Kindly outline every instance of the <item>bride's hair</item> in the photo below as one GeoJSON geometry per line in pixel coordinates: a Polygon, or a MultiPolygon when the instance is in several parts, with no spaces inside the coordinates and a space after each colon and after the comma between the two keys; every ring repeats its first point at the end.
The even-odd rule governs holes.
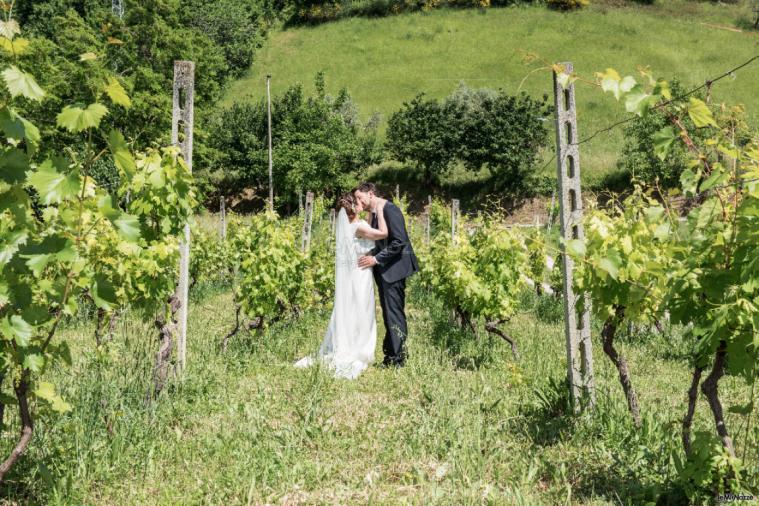
{"type": "Polygon", "coordinates": [[[354,195],[350,192],[348,192],[343,194],[338,198],[337,203],[337,207],[345,209],[348,217],[351,222],[357,214],[356,209],[356,201],[354,195]]]}

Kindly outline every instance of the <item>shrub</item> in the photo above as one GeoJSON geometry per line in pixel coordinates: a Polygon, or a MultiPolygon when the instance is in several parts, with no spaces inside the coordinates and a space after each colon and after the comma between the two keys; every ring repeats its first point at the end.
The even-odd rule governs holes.
{"type": "Polygon", "coordinates": [[[409,161],[414,163],[423,171],[425,183],[439,183],[441,176],[447,172],[455,158],[456,144],[459,140],[457,129],[458,122],[454,103],[447,107],[434,99],[425,99],[424,94],[419,94],[412,100],[403,104],[402,108],[391,116],[388,123],[386,147],[391,155],[400,161],[409,161]]]}
{"type": "Polygon", "coordinates": [[[495,186],[515,196],[533,195],[545,186],[545,181],[532,172],[539,150],[546,145],[548,134],[545,118],[552,112],[545,96],[542,101],[533,99],[525,94],[511,96],[502,91],[469,88],[463,84],[444,101],[426,100],[421,94],[392,115],[388,124],[386,145],[390,155],[401,161],[414,163],[421,169],[428,184],[437,183],[456,160],[472,172],[479,172],[484,166],[490,171],[495,186]]]}
{"type": "Polygon", "coordinates": [[[476,172],[486,166],[493,177],[497,187],[516,195],[533,195],[539,180],[532,171],[539,151],[549,141],[545,118],[551,115],[552,109],[547,103],[548,97],[544,94],[542,101],[533,99],[523,93],[517,96],[511,96],[502,91],[484,90],[473,90],[461,85],[457,91],[447,99],[448,108],[458,112],[460,124],[457,131],[461,133],[457,145],[457,158],[469,169],[476,172]]]}
{"type": "MultiPolygon", "coordinates": [[[[345,190],[354,184],[359,170],[376,161],[376,120],[362,126],[350,96],[345,89],[335,99],[324,94],[323,78],[317,75],[317,96],[305,97],[301,85],[291,86],[283,95],[272,98],[273,173],[275,193],[289,203],[297,202],[297,194],[309,190],[331,193],[345,190]]],[[[240,188],[247,186],[262,190],[262,194],[268,194],[268,140],[267,109],[265,100],[254,104],[236,104],[219,114],[210,142],[220,155],[220,165],[228,176],[227,183],[240,188]]]]}
{"type": "Polygon", "coordinates": [[[581,8],[590,4],[589,0],[546,0],[547,5],[552,8],[560,10],[571,10],[581,8]]]}

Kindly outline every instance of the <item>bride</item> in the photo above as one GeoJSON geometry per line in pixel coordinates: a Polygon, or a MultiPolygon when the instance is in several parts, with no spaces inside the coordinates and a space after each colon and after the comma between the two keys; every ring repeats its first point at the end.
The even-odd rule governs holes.
{"type": "Polygon", "coordinates": [[[335,377],[354,379],[374,361],[376,341],[376,326],[373,273],[371,269],[358,268],[358,258],[374,249],[374,241],[387,238],[388,232],[382,209],[384,202],[372,211],[378,216],[378,229],[373,228],[359,216],[363,209],[362,204],[350,193],[345,193],[338,201],[339,212],[336,227],[335,293],[333,309],[328,328],[318,352],[315,356],[307,356],[295,363],[295,367],[304,368],[321,362],[334,371],[335,377]]]}

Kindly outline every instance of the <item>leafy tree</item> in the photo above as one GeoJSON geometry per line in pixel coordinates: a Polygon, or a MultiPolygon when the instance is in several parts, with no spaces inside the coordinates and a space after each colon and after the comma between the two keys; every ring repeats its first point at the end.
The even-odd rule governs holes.
{"type": "Polygon", "coordinates": [[[433,99],[425,100],[422,93],[393,114],[389,122],[386,147],[391,156],[401,161],[414,163],[422,170],[424,180],[429,184],[437,183],[456,160],[472,171],[478,171],[484,167],[489,169],[497,186],[514,194],[533,193],[537,180],[530,171],[541,148],[545,146],[548,139],[545,117],[550,115],[551,109],[546,103],[547,96],[541,101],[535,100],[524,94],[516,97],[507,95],[505,92],[485,89],[471,89],[462,84],[454,93],[442,102],[433,99]]]}
{"type": "MultiPolygon", "coordinates": [[[[359,170],[376,160],[374,146],[376,137],[374,125],[362,126],[354,113],[349,94],[343,89],[335,100],[325,94],[317,81],[317,97],[305,97],[301,85],[294,86],[272,100],[273,168],[275,192],[292,202],[299,192],[308,190],[334,192],[345,190],[354,184],[359,170]]],[[[236,104],[222,112],[217,119],[211,143],[221,155],[221,166],[229,181],[236,186],[245,185],[262,190],[262,194],[267,193],[268,181],[268,135],[266,102],[262,100],[256,104],[236,104]]]]}
{"type": "Polygon", "coordinates": [[[186,25],[190,26],[207,35],[222,48],[225,60],[232,75],[238,75],[247,70],[253,62],[255,52],[262,44],[266,34],[267,25],[265,20],[264,5],[260,2],[254,2],[250,0],[230,0],[211,2],[197,0],[183,1],[182,17],[186,25]]]}
{"type": "Polygon", "coordinates": [[[457,143],[457,156],[468,169],[478,171],[483,167],[487,167],[498,187],[514,194],[532,194],[537,183],[536,176],[532,171],[539,151],[548,142],[548,131],[545,118],[550,117],[552,109],[547,103],[547,95],[541,101],[535,100],[524,93],[518,96],[510,96],[502,91],[480,90],[469,91],[463,87],[446,101],[457,105],[450,108],[464,112],[460,116],[460,139],[457,143]]]}
{"type": "Polygon", "coordinates": [[[104,120],[106,127],[120,125],[126,138],[135,148],[143,149],[158,141],[167,144],[170,130],[173,61],[188,58],[196,63],[195,169],[201,172],[216,162],[218,156],[207,144],[208,136],[205,129],[210,123],[210,112],[220,97],[226,82],[249,66],[271,20],[272,6],[247,0],[219,0],[209,3],[168,0],[147,0],[128,3],[124,19],[112,15],[110,2],[95,0],[22,0],[15,3],[14,11],[32,35],[29,49],[22,57],[30,68],[40,69],[40,83],[49,93],[49,99],[41,104],[21,104],[22,113],[37,123],[48,137],[44,149],[59,151],[65,146],[78,150],[69,134],[58,129],[48,121],[66,103],[85,102],[93,87],[115,78],[131,98],[131,108],[108,115],[104,120]],[[87,55],[84,66],[77,63],[81,55],[87,55]]]}
{"type": "Polygon", "coordinates": [[[460,136],[458,131],[459,125],[456,104],[451,102],[443,104],[434,99],[425,100],[423,92],[409,102],[404,102],[402,108],[391,116],[388,123],[386,147],[390,155],[403,162],[412,162],[422,170],[424,182],[428,184],[439,183],[441,177],[447,172],[454,161],[460,136]]]}

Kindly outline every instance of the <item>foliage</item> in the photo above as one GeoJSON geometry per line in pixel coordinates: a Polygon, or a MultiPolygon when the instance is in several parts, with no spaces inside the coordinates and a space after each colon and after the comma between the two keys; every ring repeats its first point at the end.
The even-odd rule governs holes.
{"type": "Polygon", "coordinates": [[[547,105],[548,95],[543,95],[542,101],[532,99],[525,93],[515,96],[509,96],[504,91],[494,92],[490,90],[472,90],[462,84],[446,101],[457,113],[460,135],[456,143],[458,159],[471,171],[477,172],[484,167],[488,168],[498,188],[512,194],[534,194],[539,181],[537,175],[533,171],[539,150],[547,145],[549,133],[545,123],[552,115],[552,106],[547,105]]]}
{"type": "Polygon", "coordinates": [[[660,204],[644,194],[641,188],[637,187],[634,194],[627,198],[619,207],[613,206],[608,212],[593,208],[589,209],[584,219],[585,237],[583,241],[576,239],[568,241],[566,246],[569,254],[583,259],[576,266],[574,278],[578,291],[589,293],[593,301],[592,309],[602,322],[614,317],[617,308],[624,308],[625,319],[640,323],[652,323],[663,316],[662,301],[672,260],[672,223],[678,218],[668,214],[667,210],[660,204]]]}
{"type": "MultiPolygon", "coordinates": [[[[156,141],[166,145],[171,128],[171,100],[174,60],[192,60],[195,64],[195,170],[202,176],[215,164],[218,154],[207,145],[210,110],[220,97],[225,84],[248,68],[266,33],[268,24],[276,15],[275,7],[246,0],[220,0],[209,3],[195,1],[153,0],[125,3],[125,14],[122,20],[111,12],[111,3],[92,0],[41,0],[33,2],[16,2],[14,12],[33,35],[21,59],[30,68],[38,69],[40,84],[48,93],[49,99],[42,103],[19,104],[19,110],[42,129],[49,140],[42,148],[54,153],[64,148],[81,149],[75,137],[56,129],[54,124],[46,121],[68,104],[85,103],[95,90],[104,90],[104,83],[111,83],[115,92],[126,91],[130,99],[131,107],[113,111],[103,120],[107,130],[118,126],[133,147],[139,149],[152,147],[156,141]]],[[[105,146],[100,139],[94,139],[98,147],[105,146]]],[[[214,190],[203,184],[204,191],[214,190]]]]}
{"type": "Polygon", "coordinates": [[[236,229],[233,238],[233,248],[240,255],[239,276],[235,296],[241,305],[244,313],[252,317],[260,317],[267,321],[278,319],[287,312],[297,308],[303,299],[303,279],[306,259],[296,245],[294,226],[281,222],[273,213],[264,213],[254,216],[250,224],[236,229]]]}
{"type": "Polygon", "coordinates": [[[308,23],[312,24],[321,23],[343,18],[363,16],[370,17],[377,17],[394,15],[406,12],[420,11],[425,12],[440,8],[488,8],[492,6],[502,6],[529,3],[533,0],[350,0],[341,2],[334,0],[294,0],[291,5],[292,16],[289,21],[293,23],[308,23]]]}
{"type": "Polygon", "coordinates": [[[197,283],[225,279],[232,275],[231,260],[229,256],[228,246],[226,242],[221,240],[218,235],[208,231],[196,222],[191,229],[191,245],[189,271],[189,275],[191,286],[197,283]]]}
{"type": "Polygon", "coordinates": [[[404,102],[402,108],[391,116],[388,123],[386,147],[390,155],[401,161],[413,161],[422,171],[425,184],[438,183],[454,161],[457,148],[456,144],[460,139],[456,121],[457,113],[453,108],[434,99],[425,99],[424,94],[419,94],[409,102],[404,102]]]}
{"type": "MultiPolygon", "coordinates": [[[[354,105],[345,89],[334,99],[324,94],[323,77],[317,76],[317,96],[305,97],[301,85],[294,86],[285,91],[283,95],[273,97],[272,109],[273,172],[275,193],[280,196],[283,203],[292,203],[300,193],[310,190],[332,194],[347,190],[355,184],[360,170],[376,160],[374,125],[361,126],[354,112],[354,105]]],[[[262,101],[257,104],[237,104],[221,112],[216,122],[212,144],[222,154],[221,165],[236,187],[251,186],[268,194],[268,132],[266,103],[262,101]]]]}
{"type": "Polygon", "coordinates": [[[459,232],[453,241],[449,234],[439,234],[432,243],[429,256],[423,264],[424,278],[446,306],[456,311],[468,320],[483,318],[486,322],[507,321],[515,314],[519,301],[518,296],[520,289],[526,285],[523,274],[527,271],[528,257],[527,248],[522,238],[509,230],[500,228],[493,222],[483,219],[472,234],[459,232]]]}
{"type": "MultiPolygon", "coordinates": [[[[650,186],[657,184],[663,189],[676,188],[679,184],[680,175],[687,166],[689,159],[687,147],[679,143],[673,145],[664,158],[657,156],[655,148],[658,134],[664,127],[669,126],[669,120],[665,114],[652,114],[635,117],[624,131],[624,145],[617,164],[618,168],[627,172],[632,178],[650,186]]],[[[677,99],[684,91],[678,80],[672,80],[670,86],[674,102],[662,109],[673,115],[677,108],[683,106],[687,100],[677,99]]],[[[692,121],[687,116],[684,120],[684,126],[698,138],[703,136],[700,131],[695,131],[692,121]]]]}
{"type": "Polygon", "coordinates": [[[546,2],[549,7],[561,10],[571,10],[581,8],[586,6],[590,4],[590,0],[546,0],[546,2]]]}
{"type": "MultiPolygon", "coordinates": [[[[686,198],[685,219],[681,220],[667,208],[637,193],[628,201],[623,214],[601,217],[591,212],[586,242],[568,241],[566,250],[587,265],[579,283],[607,313],[610,305],[624,308],[628,316],[668,312],[673,323],[684,325],[693,350],[694,388],[698,388],[701,371],[712,368],[699,387],[708,400],[723,451],[730,459],[704,458],[704,448],[692,446],[689,422],[684,422],[683,443],[688,461],[712,462],[721,468],[712,470],[724,477],[733,491],[746,476],[736,464],[734,443],[725,421],[717,383],[726,373],[741,377],[749,384],[755,384],[759,349],[756,335],[759,312],[755,304],[758,296],[756,238],[759,234],[759,222],[755,211],[759,206],[759,144],[756,138],[747,143],[738,136],[744,127],[742,108],[720,107],[717,116],[701,99],[691,96],[664,113],[668,121],[655,135],[654,154],[665,160],[672,147],[680,143],[686,147],[691,159],[680,175],[682,192],[686,198]],[[692,122],[693,128],[685,127],[686,118],[692,122]],[[693,130],[700,130],[700,137],[693,134],[693,130]]],[[[630,75],[623,78],[612,69],[598,74],[602,88],[625,102],[627,110],[643,116],[658,113],[671,98],[670,85],[643,72],[643,85],[630,75]]],[[[734,406],[729,410],[737,414],[748,414],[754,409],[752,398],[746,406],[734,406]]],[[[713,490],[690,489],[691,498],[717,493],[713,490]]],[[[695,409],[695,395],[691,395],[689,410],[695,409]]],[[[688,473],[689,465],[681,466],[681,473],[688,473]]]]}
{"type": "Polygon", "coordinates": [[[442,102],[433,99],[425,100],[423,94],[404,104],[402,109],[393,114],[388,123],[387,148],[390,154],[399,160],[414,162],[422,171],[426,184],[438,183],[455,161],[459,161],[468,169],[476,173],[486,166],[498,187],[511,194],[522,195],[534,193],[538,179],[532,171],[539,150],[547,144],[548,132],[543,120],[551,111],[545,95],[542,102],[534,100],[525,94],[510,96],[504,92],[485,89],[473,90],[462,84],[455,92],[442,102]]]}
{"type": "Polygon", "coordinates": [[[35,124],[22,116],[16,105],[43,102],[49,93],[25,69],[29,63],[19,57],[29,46],[14,20],[6,19],[0,45],[15,62],[4,66],[2,74],[5,89],[0,100],[0,125],[5,137],[2,149],[3,170],[0,185],[0,228],[2,240],[0,294],[0,379],[8,378],[16,394],[22,430],[15,450],[0,469],[0,480],[30,442],[34,416],[29,407],[29,395],[43,408],[63,413],[70,408],[50,382],[40,382],[40,374],[58,362],[72,363],[68,343],[55,338],[61,319],[74,316],[84,295],[88,295],[97,307],[107,311],[124,302],[147,303],[161,301],[173,287],[173,269],[166,269],[164,262],[175,259],[176,235],[185,223],[195,202],[191,176],[174,149],[152,150],[135,158],[118,130],[105,130],[102,119],[130,103],[129,97],[112,81],[100,82],[86,102],[64,106],[54,121],[78,147],[61,150],[56,156],[49,156],[44,143],[47,139],[35,124]],[[89,173],[95,162],[109,153],[119,171],[121,185],[115,193],[98,186],[89,173]],[[119,206],[117,197],[130,191],[135,197],[126,211],[119,206]],[[107,150],[99,150],[93,138],[108,146],[107,150]]]}

